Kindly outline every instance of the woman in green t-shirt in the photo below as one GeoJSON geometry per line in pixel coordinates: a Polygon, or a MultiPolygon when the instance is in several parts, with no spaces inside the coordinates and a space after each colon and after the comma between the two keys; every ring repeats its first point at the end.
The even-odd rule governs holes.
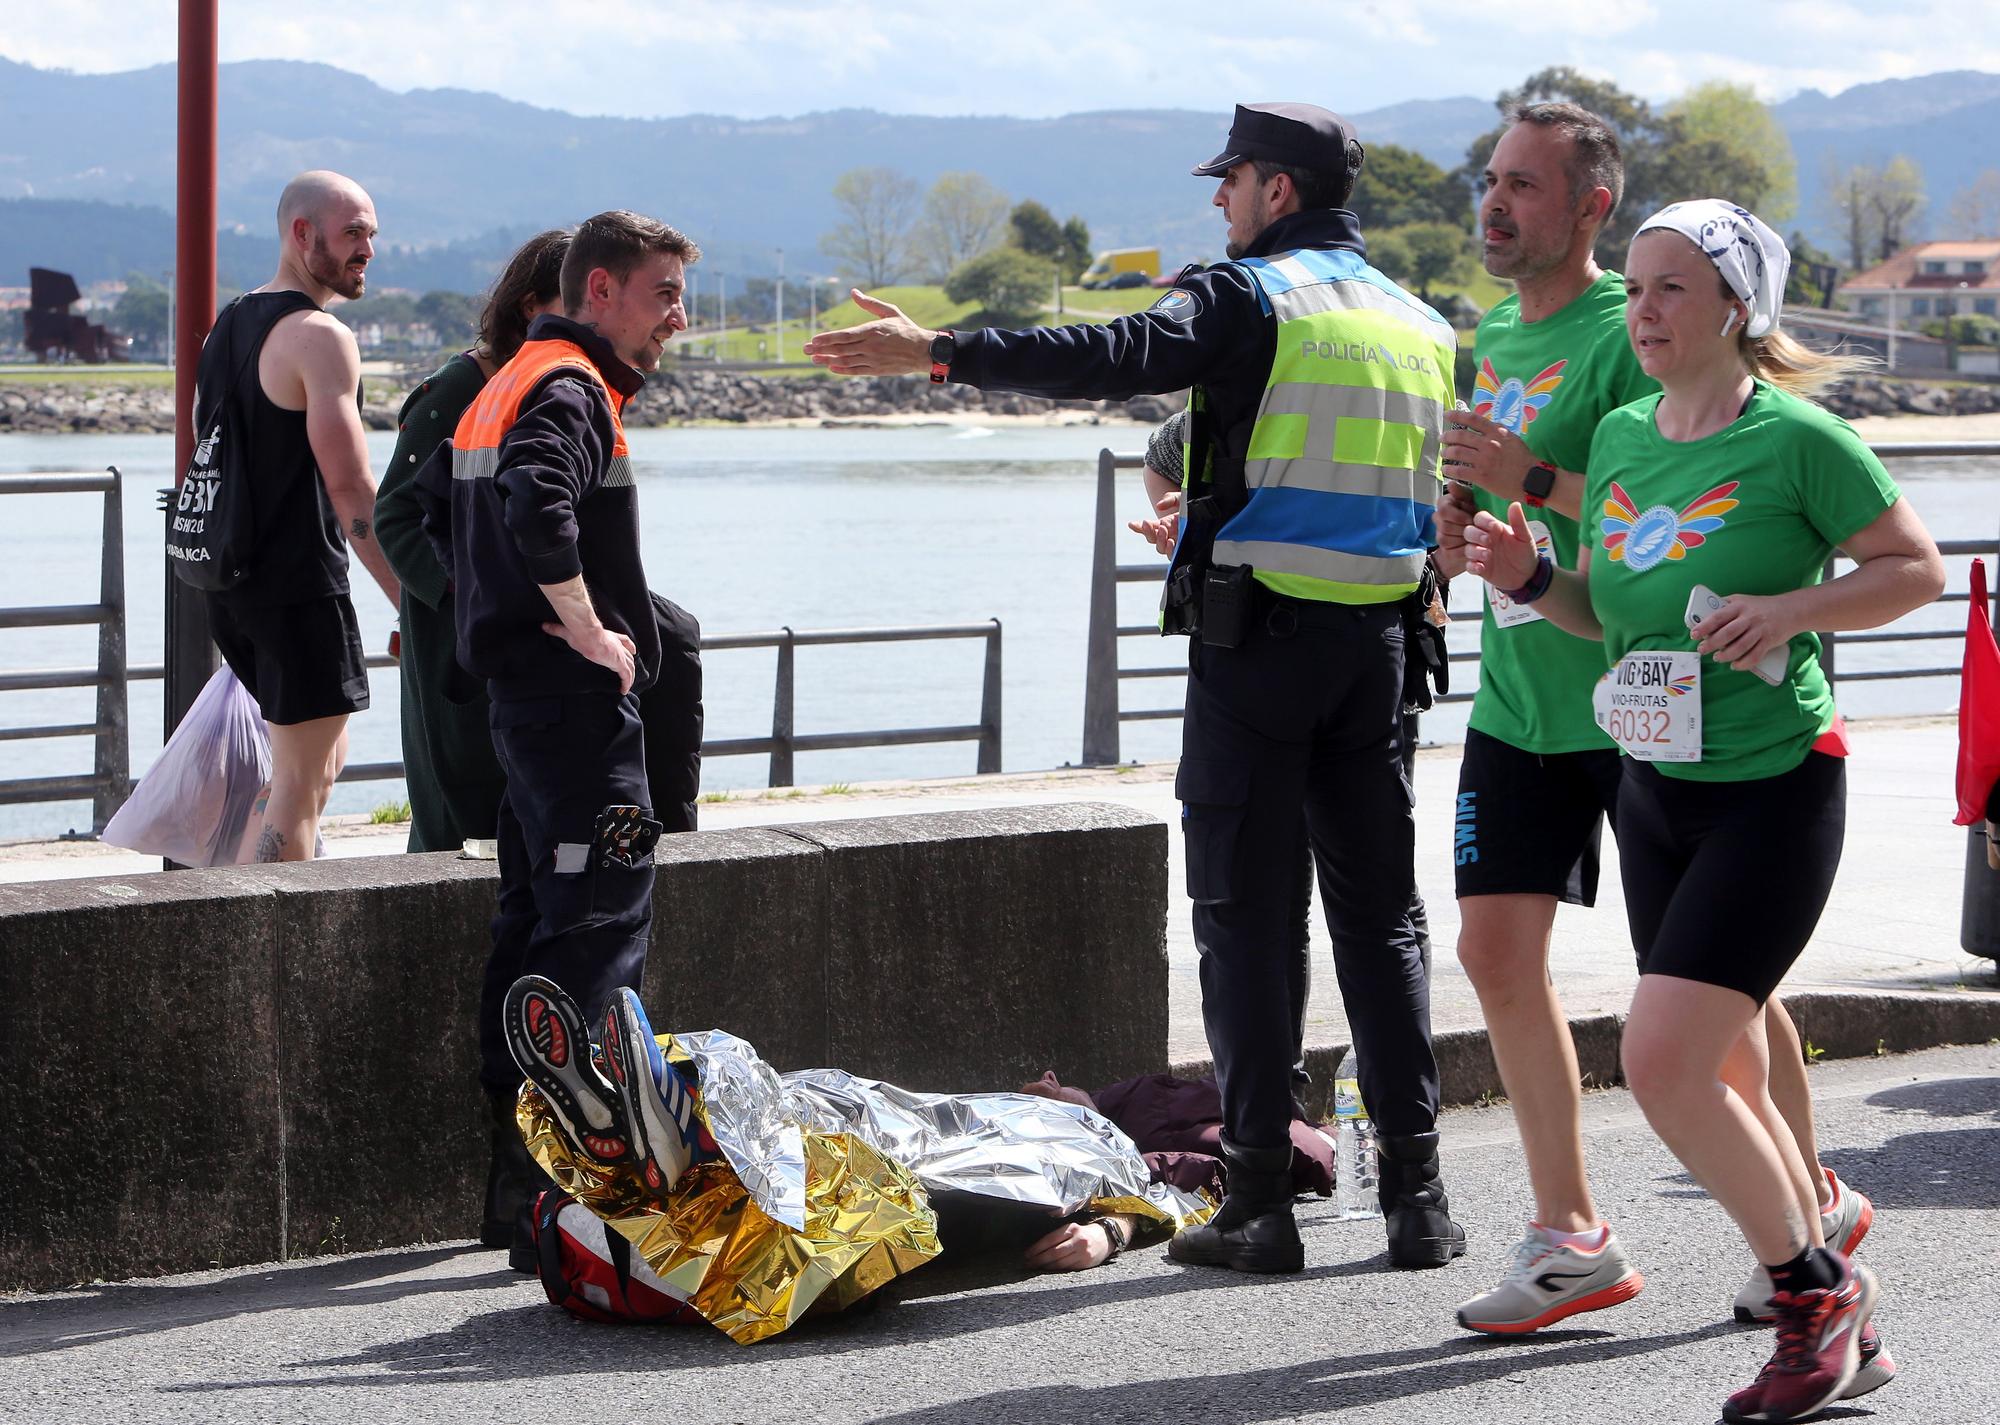
{"type": "Polygon", "coordinates": [[[1779,1348],[1761,1374],[1724,1406],[1727,1420],[1796,1420],[1886,1381],[1893,1370],[1871,1324],[1875,1279],[1823,1244],[1817,1198],[1797,1144],[1769,1097],[1763,1005],[1810,938],[1831,887],[1844,831],[1844,737],[1819,660],[1818,632],[1878,627],[1936,598],[1944,583],[1936,545],[1873,455],[1848,426],[1805,398],[1855,365],[1810,351],[1777,330],[1790,257],[1779,235],[1746,211],[1715,199],[1672,205],[1641,224],[1626,265],[1628,331],[1641,365],[1663,390],[1602,420],[1592,443],[1577,570],[1563,572],[1537,553],[1518,504],[1503,523],[1482,512],[1466,532],[1468,568],[1575,634],[1604,640],[1611,670],[1595,692],[1599,720],[1629,756],[1618,812],[1621,871],[1641,975],[1622,1041],[1625,1077],[1658,1135],[1738,1224],[1773,1283],[1779,1348]],[[1857,562],[1853,572],[1822,583],[1821,570],[1836,547],[1857,562]]]}

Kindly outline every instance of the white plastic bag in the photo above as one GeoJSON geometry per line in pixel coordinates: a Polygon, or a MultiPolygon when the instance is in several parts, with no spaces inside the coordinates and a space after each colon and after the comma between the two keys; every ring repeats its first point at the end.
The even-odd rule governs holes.
{"type": "Polygon", "coordinates": [[[210,678],[154,763],[101,834],[105,843],[167,858],[187,866],[234,864],[246,824],[260,793],[270,780],[272,763],[268,732],[255,701],[226,665],[210,678]]]}

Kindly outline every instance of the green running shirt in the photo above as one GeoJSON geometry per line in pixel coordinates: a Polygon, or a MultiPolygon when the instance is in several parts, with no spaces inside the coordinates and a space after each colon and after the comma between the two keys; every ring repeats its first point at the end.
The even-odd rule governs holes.
{"type": "MultiPolygon", "coordinates": [[[[1660,436],[1654,419],[1659,397],[1631,404],[1602,421],[1589,454],[1583,538],[1590,547],[1590,602],[1605,630],[1604,651],[1612,663],[1633,650],[1688,650],[1693,644],[1684,620],[1690,593],[1700,583],[1722,598],[1737,594],[1774,595],[1818,584],[1834,548],[1881,516],[1899,498],[1900,490],[1861,438],[1844,419],[1760,380],[1744,413],[1724,429],[1699,440],[1677,443],[1660,436]]],[[[1776,687],[1706,657],[1701,663],[1702,761],[1653,764],[1664,775],[1698,781],[1743,781],[1779,775],[1796,767],[1835,716],[1834,697],[1819,661],[1820,638],[1810,631],[1791,639],[1787,677],[1776,687]]]]}
{"type": "MultiPolygon", "coordinates": [[[[1626,332],[1624,283],[1620,273],[1607,272],[1559,311],[1531,324],[1520,321],[1517,294],[1496,305],[1480,323],[1476,334],[1474,411],[1519,434],[1535,456],[1565,470],[1587,472],[1592,439],[1600,420],[1614,409],[1659,391],[1638,365],[1626,332]]],[[[1526,751],[1544,755],[1615,746],[1595,723],[1590,693],[1607,666],[1603,646],[1565,632],[1539,615],[1507,627],[1497,623],[1489,590],[1482,619],[1480,677],[1469,726],[1526,751]]],[[[1530,509],[1527,515],[1549,532],[1548,551],[1559,568],[1576,567],[1578,523],[1549,509],[1530,509]]],[[[1509,501],[1475,489],[1477,504],[1504,522],[1509,501]]]]}

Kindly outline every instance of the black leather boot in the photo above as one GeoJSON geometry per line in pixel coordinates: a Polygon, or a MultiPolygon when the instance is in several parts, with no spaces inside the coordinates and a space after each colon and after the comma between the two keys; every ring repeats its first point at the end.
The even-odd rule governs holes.
{"type": "Polygon", "coordinates": [[[1168,1257],[1185,1264],[1217,1266],[1250,1273],[1292,1273],[1303,1269],[1303,1249],[1294,1218],[1290,1148],[1251,1150],[1225,1145],[1227,1189],[1223,1204],[1207,1224],[1180,1230],[1168,1244],[1168,1257]]]}
{"type": "Polygon", "coordinates": [[[491,1152],[481,1236],[483,1246],[510,1248],[510,1264],[515,1270],[532,1273],[535,1266],[530,1217],[533,1202],[539,1193],[553,1184],[529,1152],[520,1135],[515,1116],[516,1094],[505,1092],[488,1094],[491,1152]]]}
{"type": "Polygon", "coordinates": [[[1449,1217],[1449,1203],[1440,1179],[1437,1132],[1394,1137],[1385,1136],[1378,1138],[1379,1198],[1385,1219],[1391,1265],[1400,1268],[1439,1268],[1466,1251],[1465,1231],[1449,1217]]]}

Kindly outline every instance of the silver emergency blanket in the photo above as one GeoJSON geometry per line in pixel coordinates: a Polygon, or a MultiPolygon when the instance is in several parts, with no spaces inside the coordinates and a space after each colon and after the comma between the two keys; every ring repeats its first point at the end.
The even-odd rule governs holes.
{"type": "Polygon", "coordinates": [[[834,1069],[811,1069],[776,1075],[745,1041],[723,1031],[696,1031],[670,1036],[697,1068],[704,1118],[719,1148],[761,1209],[775,1220],[802,1228],[805,1214],[805,1163],[802,1132],[853,1135],[915,1175],[927,1191],[969,1194],[1041,1207],[1062,1215],[1086,1209],[1132,1211],[1172,1229],[1205,1220],[1213,1208],[1200,1196],[1148,1181],[1148,1171],[1133,1142],[1108,1119],[1079,1105],[1020,1093],[939,1094],[915,1092],[834,1069]]]}

